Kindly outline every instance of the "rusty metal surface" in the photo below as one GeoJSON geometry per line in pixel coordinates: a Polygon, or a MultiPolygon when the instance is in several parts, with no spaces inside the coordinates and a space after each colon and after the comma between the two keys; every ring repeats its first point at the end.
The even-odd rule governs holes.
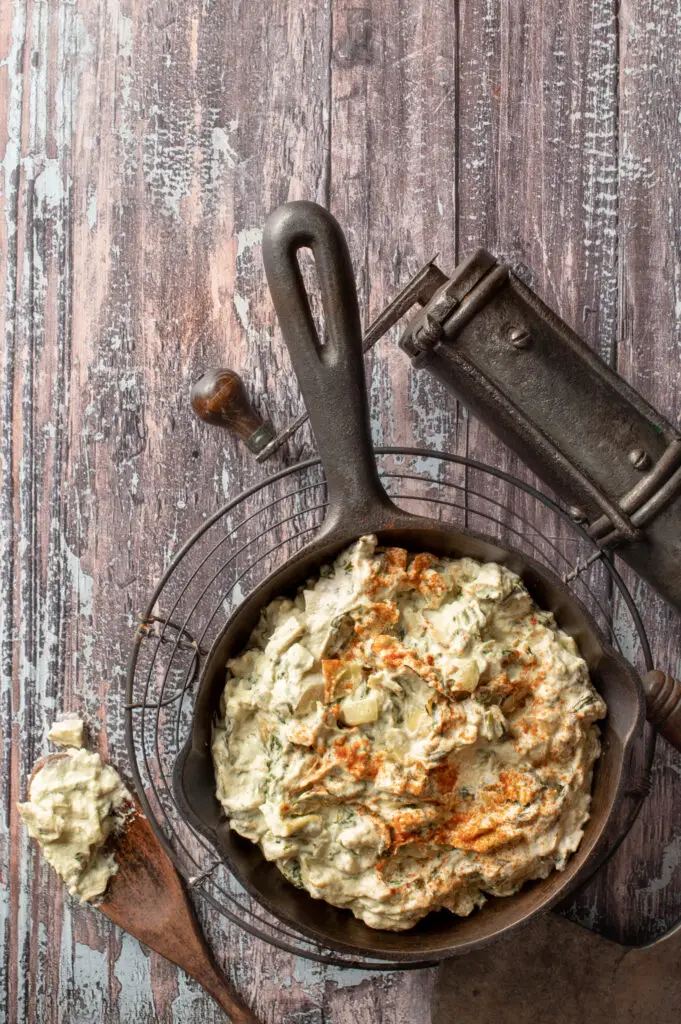
{"type": "Polygon", "coordinates": [[[507,268],[481,249],[457,271],[407,327],[399,343],[416,367],[429,369],[541,478],[576,509],[575,515],[592,524],[592,534],[602,546],[617,546],[618,554],[675,607],[681,611],[681,440],[671,424],[601,360],[536,294],[507,268]],[[445,317],[437,317],[437,305],[446,290],[456,295],[445,317]]]}

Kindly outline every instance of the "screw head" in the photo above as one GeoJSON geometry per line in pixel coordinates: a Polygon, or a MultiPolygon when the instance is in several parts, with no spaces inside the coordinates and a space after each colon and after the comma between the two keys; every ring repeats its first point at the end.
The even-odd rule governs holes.
{"type": "Polygon", "coordinates": [[[528,348],[531,343],[531,336],[528,330],[524,328],[518,327],[511,330],[509,338],[514,348],[521,350],[528,348]]]}
{"type": "Polygon", "coordinates": [[[639,448],[634,448],[629,453],[629,460],[631,465],[636,469],[641,471],[649,468],[651,461],[650,455],[643,449],[639,448]]]}

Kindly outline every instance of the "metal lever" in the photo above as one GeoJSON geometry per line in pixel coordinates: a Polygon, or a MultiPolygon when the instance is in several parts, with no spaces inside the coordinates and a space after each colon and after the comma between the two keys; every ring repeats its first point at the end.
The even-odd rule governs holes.
{"type": "Polygon", "coordinates": [[[583,524],[599,547],[617,548],[617,554],[681,611],[681,434],[605,363],[506,266],[482,249],[459,266],[426,307],[411,318],[399,343],[415,365],[434,374],[533,471],[572,507],[573,518],[583,524]]]}
{"type": "MultiPolygon", "coordinates": [[[[242,439],[256,456],[257,462],[264,462],[283,446],[308,420],[307,412],[303,413],[275,436],[253,410],[240,377],[229,368],[207,370],[192,386],[191,395],[192,407],[197,416],[205,422],[225,427],[242,439]]],[[[367,352],[416,304],[424,306],[430,301],[435,293],[448,279],[432,259],[411,280],[370,326],[363,340],[363,352],[367,352]]]]}

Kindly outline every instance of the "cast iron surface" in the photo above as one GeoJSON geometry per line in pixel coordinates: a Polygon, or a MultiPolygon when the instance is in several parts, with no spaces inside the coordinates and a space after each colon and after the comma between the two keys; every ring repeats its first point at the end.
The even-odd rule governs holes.
{"type": "Polygon", "coordinates": [[[191,823],[216,845],[240,880],[268,910],[326,946],[369,956],[419,960],[442,958],[489,942],[562,898],[594,870],[622,835],[622,810],[630,760],[643,728],[645,714],[642,692],[635,673],[604,641],[587,612],[555,576],[529,559],[472,534],[445,529],[440,522],[411,515],[393,505],[380,483],[371,447],[359,321],[352,271],[342,232],[329,213],[310,203],[293,203],[276,210],[266,225],[263,246],[268,282],[310,416],[327,479],[329,509],[317,538],[248,595],[209,654],[197,697],[191,736],[178,762],[175,780],[177,796],[191,823]],[[263,606],[277,594],[290,592],[325,561],[363,533],[376,532],[381,540],[413,550],[502,562],[521,575],[540,605],[553,611],[562,627],[575,636],[596,684],[610,707],[603,735],[603,752],[595,774],[592,811],[580,849],[563,873],[555,873],[506,900],[491,900],[483,910],[462,921],[446,913],[434,914],[409,932],[396,934],[370,930],[346,911],[339,911],[291,886],[273,864],[267,864],[257,847],[232,833],[217,802],[209,744],[212,723],[224,681],[225,660],[244,646],[263,606]],[[316,332],[296,258],[303,245],[313,249],[329,339],[322,345],[316,332]]]}
{"type": "MultiPolygon", "coordinates": [[[[243,390],[237,394],[224,389],[223,380],[238,377],[231,369],[208,369],[192,387],[192,407],[197,416],[205,422],[225,427],[244,441],[260,462],[266,461],[286,443],[309,419],[308,412],[304,412],[261,446],[259,434],[257,449],[243,427],[244,416],[249,422],[260,421],[243,390]]],[[[432,260],[421,268],[369,327],[363,340],[363,352],[367,352],[417,303],[422,306],[429,302],[435,291],[448,279],[432,260]]]]}

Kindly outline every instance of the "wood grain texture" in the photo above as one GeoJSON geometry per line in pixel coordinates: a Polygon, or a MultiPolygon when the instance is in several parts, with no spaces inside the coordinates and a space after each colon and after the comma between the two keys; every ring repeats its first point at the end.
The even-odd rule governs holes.
{"type": "MultiPolygon", "coordinates": [[[[546,2],[408,0],[274,0],[265,6],[232,0],[15,0],[0,5],[0,158],[3,365],[0,451],[1,585],[0,1020],[40,1023],[218,1022],[221,1013],[183,974],[68,898],[29,845],[14,810],[55,711],[78,707],[86,714],[102,752],[126,770],[121,692],[137,613],[185,536],[230,495],[313,448],[306,430],[265,470],[232,437],[199,424],[189,413],[188,385],[206,366],[227,363],[244,376],[263,417],[281,425],[302,408],[269,303],[260,260],[260,229],[269,210],[287,198],[310,198],[329,204],[346,228],[358,276],[364,323],[368,323],[424,260],[439,251],[443,268],[481,243],[509,259],[555,308],[671,418],[678,412],[681,275],[679,256],[679,137],[681,25],[675,6],[656,0],[546,2]]],[[[246,1000],[268,1024],[428,1022],[433,971],[380,977],[310,965],[257,942],[203,907],[198,910],[217,955],[246,1000]]],[[[597,921],[593,894],[584,896],[582,919],[622,935],[654,936],[681,914],[681,761],[660,743],[652,795],[634,831],[597,885],[609,889],[608,921],[597,921]]],[[[419,444],[475,455],[519,471],[515,461],[430,381],[414,373],[387,338],[371,356],[373,419],[376,443],[419,444]]],[[[678,622],[641,589],[659,666],[679,676],[678,622]]]]}

